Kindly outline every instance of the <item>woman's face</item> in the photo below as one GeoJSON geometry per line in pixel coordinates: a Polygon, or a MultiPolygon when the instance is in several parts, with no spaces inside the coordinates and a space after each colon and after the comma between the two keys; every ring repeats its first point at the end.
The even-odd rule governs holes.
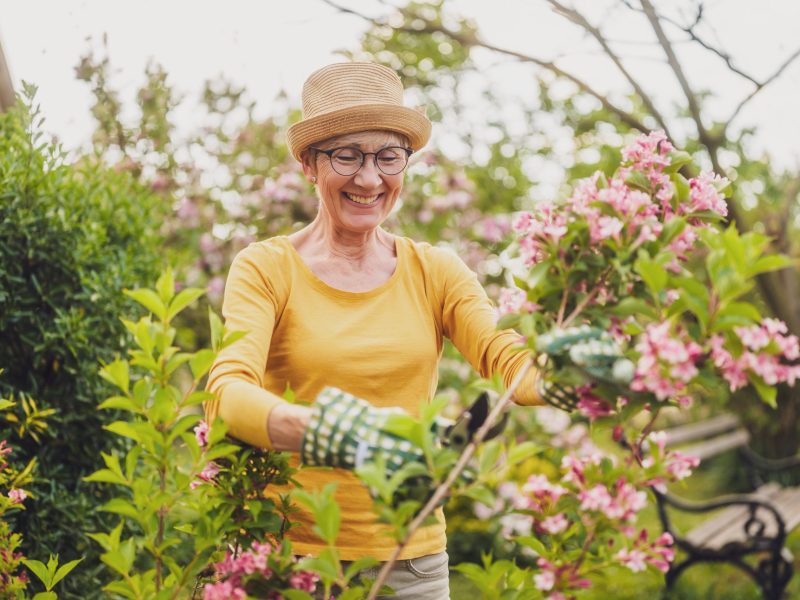
{"type": "MultiPolygon", "coordinates": [[[[395,204],[403,187],[404,171],[394,175],[387,175],[378,169],[373,155],[366,156],[362,167],[353,175],[342,175],[333,170],[329,156],[319,152],[310,152],[304,157],[303,168],[307,177],[316,176],[320,208],[335,227],[347,232],[364,233],[375,229],[387,218],[395,204]]],[[[377,152],[389,146],[407,147],[408,143],[402,137],[392,132],[382,131],[370,131],[339,136],[313,146],[323,150],[345,147],[357,148],[366,153],[377,152]]]]}

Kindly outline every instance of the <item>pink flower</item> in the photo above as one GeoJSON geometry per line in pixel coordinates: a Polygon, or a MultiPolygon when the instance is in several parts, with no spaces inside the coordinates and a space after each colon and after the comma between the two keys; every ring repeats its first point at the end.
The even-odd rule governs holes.
{"type": "Polygon", "coordinates": [[[588,391],[580,393],[580,399],[577,405],[578,410],[585,416],[589,418],[593,421],[597,418],[607,416],[613,413],[613,408],[608,402],[596,396],[588,391]]]}
{"type": "Polygon", "coordinates": [[[523,290],[516,288],[504,288],[501,289],[498,304],[498,312],[500,316],[521,312],[534,312],[539,306],[527,300],[527,295],[523,290]]]}
{"type": "Polygon", "coordinates": [[[727,216],[728,210],[724,197],[717,189],[717,186],[721,187],[727,184],[728,180],[716,174],[705,172],[698,176],[689,180],[690,190],[690,208],[693,212],[710,211],[716,212],[722,216],[727,216]]]}
{"type": "Polygon", "coordinates": [[[234,586],[232,582],[228,581],[211,584],[207,584],[204,588],[203,600],[245,600],[247,595],[244,589],[234,586]]]}
{"type": "Polygon", "coordinates": [[[289,581],[291,587],[297,589],[305,591],[310,593],[315,591],[317,582],[319,581],[319,576],[314,573],[304,571],[300,571],[290,576],[289,581]]]}
{"type": "Polygon", "coordinates": [[[658,130],[645,135],[640,135],[633,143],[622,150],[622,158],[624,162],[637,169],[646,171],[651,169],[659,171],[670,164],[668,153],[675,149],[662,130],[658,130]]]}
{"type": "Polygon", "coordinates": [[[221,469],[214,461],[209,461],[198,476],[198,479],[196,479],[190,483],[190,488],[194,489],[206,482],[212,482],[221,469]]]}
{"type": "Polygon", "coordinates": [[[634,572],[640,572],[645,570],[647,557],[645,553],[637,549],[630,550],[623,548],[614,557],[624,566],[625,566],[634,572]]]}
{"type": "Polygon", "coordinates": [[[558,513],[558,514],[550,516],[541,521],[540,525],[542,530],[549,534],[557,534],[565,530],[569,526],[569,522],[563,513],[558,513]]]}
{"type": "Polygon", "coordinates": [[[612,502],[612,498],[607,488],[601,484],[597,484],[589,489],[579,493],[578,497],[581,502],[580,506],[582,510],[604,511],[608,509],[612,502]]]}
{"type": "Polygon", "coordinates": [[[677,480],[683,479],[691,475],[693,469],[697,468],[700,462],[700,458],[693,456],[688,456],[683,454],[678,451],[673,451],[668,454],[667,459],[667,472],[677,480]]]}
{"type": "Polygon", "coordinates": [[[534,583],[537,589],[544,591],[549,591],[554,587],[556,580],[556,567],[544,558],[538,558],[537,565],[542,569],[541,573],[534,575],[534,583]]]}
{"type": "Polygon", "coordinates": [[[771,337],[767,329],[759,326],[753,326],[751,327],[739,327],[735,328],[735,331],[740,338],[743,344],[753,351],[757,351],[765,347],[769,344],[771,337]]]}
{"type": "Polygon", "coordinates": [[[27,492],[22,489],[11,489],[8,493],[8,497],[12,502],[14,504],[21,504],[27,497],[27,492]]]}
{"type": "Polygon", "coordinates": [[[198,443],[201,447],[205,447],[208,443],[208,438],[209,428],[208,424],[205,420],[201,420],[198,424],[193,430],[195,434],[196,439],[198,443]]]}
{"type": "Polygon", "coordinates": [[[522,487],[522,492],[533,497],[537,500],[546,502],[549,504],[555,504],[562,495],[568,493],[568,490],[560,485],[551,483],[545,475],[532,475],[522,487]]]}

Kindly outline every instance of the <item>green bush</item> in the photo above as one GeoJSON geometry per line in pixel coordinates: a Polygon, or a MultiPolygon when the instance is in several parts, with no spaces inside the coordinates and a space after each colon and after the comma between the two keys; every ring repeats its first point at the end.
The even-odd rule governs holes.
{"type": "MultiPolygon", "coordinates": [[[[6,368],[0,380],[0,395],[10,398],[33,397],[42,409],[56,409],[38,443],[30,439],[14,441],[16,462],[39,457],[39,481],[30,489],[34,497],[27,510],[19,515],[14,526],[25,535],[24,554],[38,558],[56,552],[65,560],[86,556],[87,560],[70,577],[61,596],[86,598],[100,593],[98,550],[85,534],[104,528],[103,517],[95,508],[109,498],[81,478],[102,466],[101,453],[120,443],[102,427],[116,416],[95,410],[100,401],[108,395],[108,386],[98,375],[98,363],[105,363],[124,350],[125,334],[118,315],[130,313],[133,303],[121,291],[154,281],[159,268],[159,241],[152,225],[161,222],[158,200],[127,174],[116,172],[88,158],[70,165],[55,145],[45,140],[40,131],[42,120],[32,100],[36,89],[26,85],[24,102],[0,118],[0,349],[0,367],[6,368]]],[[[8,423],[6,433],[14,439],[14,423],[8,423]]]]}

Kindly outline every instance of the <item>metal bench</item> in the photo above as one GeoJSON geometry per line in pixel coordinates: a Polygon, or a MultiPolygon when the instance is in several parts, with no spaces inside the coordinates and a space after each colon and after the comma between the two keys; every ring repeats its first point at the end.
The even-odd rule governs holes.
{"type": "Polygon", "coordinates": [[[780,600],[793,573],[793,556],[785,544],[787,535],[800,524],[800,487],[785,487],[773,482],[768,482],[764,476],[800,466],[800,456],[772,460],[761,457],[749,448],[749,434],[735,416],[728,414],[667,430],[667,447],[681,446],[680,451],[704,460],[731,450],[737,451],[754,491],[748,494],[727,495],[703,502],[685,500],[670,493],[655,491],[658,511],[664,530],[674,537],[676,546],[688,555],[683,561],[673,563],[666,575],[667,590],[688,567],[699,562],[724,562],[732,564],[751,576],[760,587],[766,600],[780,600]],[[718,511],[686,534],[678,533],[669,517],[668,508],[695,513],[718,511]]]}

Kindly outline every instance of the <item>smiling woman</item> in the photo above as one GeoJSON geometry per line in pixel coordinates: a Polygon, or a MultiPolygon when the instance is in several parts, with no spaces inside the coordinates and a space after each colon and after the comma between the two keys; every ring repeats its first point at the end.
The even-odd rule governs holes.
{"type": "MultiPolygon", "coordinates": [[[[387,562],[397,547],[373,514],[369,492],[351,471],[367,462],[383,459],[389,475],[409,463],[423,462],[421,450],[385,430],[386,419],[399,410],[417,414],[421,401],[431,401],[436,390],[443,340],[446,336],[485,378],[499,373],[508,385],[528,362],[528,354],[515,351],[520,337],[513,331],[497,331],[495,311],[475,276],[458,257],[435,247],[393,235],[382,226],[399,198],[409,157],[426,144],[432,127],[425,115],[402,104],[403,88],[395,72],[378,64],[356,62],[331,65],[312,74],[303,89],[304,118],[288,131],[289,148],[316,189],[319,205],[315,220],[300,231],[251,245],[235,258],[226,285],[223,313],[229,329],[249,331],[246,337],[221,353],[208,378],[216,399],[205,406],[209,421],[221,416],[232,435],[253,445],[298,453],[304,465],[335,467],[327,470],[303,469],[295,478],[306,490],[319,490],[334,482],[343,520],[336,546],[343,560],[352,561],[369,556],[387,562]],[[279,396],[288,386],[311,407],[285,403],[279,396]]],[[[438,600],[449,597],[444,516],[439,508],[435,524],[420,529],[403,550],[387,581],[399,598],[438,600]]],[[[318,555],[327,546],[314,532],[311,514],[300,509],[293,519],[299,524],[288,532],[294,553],[318,555]]],[[[533,372],[529,372],[516,399],[522,403],[538,403],[533,372]]]]}

